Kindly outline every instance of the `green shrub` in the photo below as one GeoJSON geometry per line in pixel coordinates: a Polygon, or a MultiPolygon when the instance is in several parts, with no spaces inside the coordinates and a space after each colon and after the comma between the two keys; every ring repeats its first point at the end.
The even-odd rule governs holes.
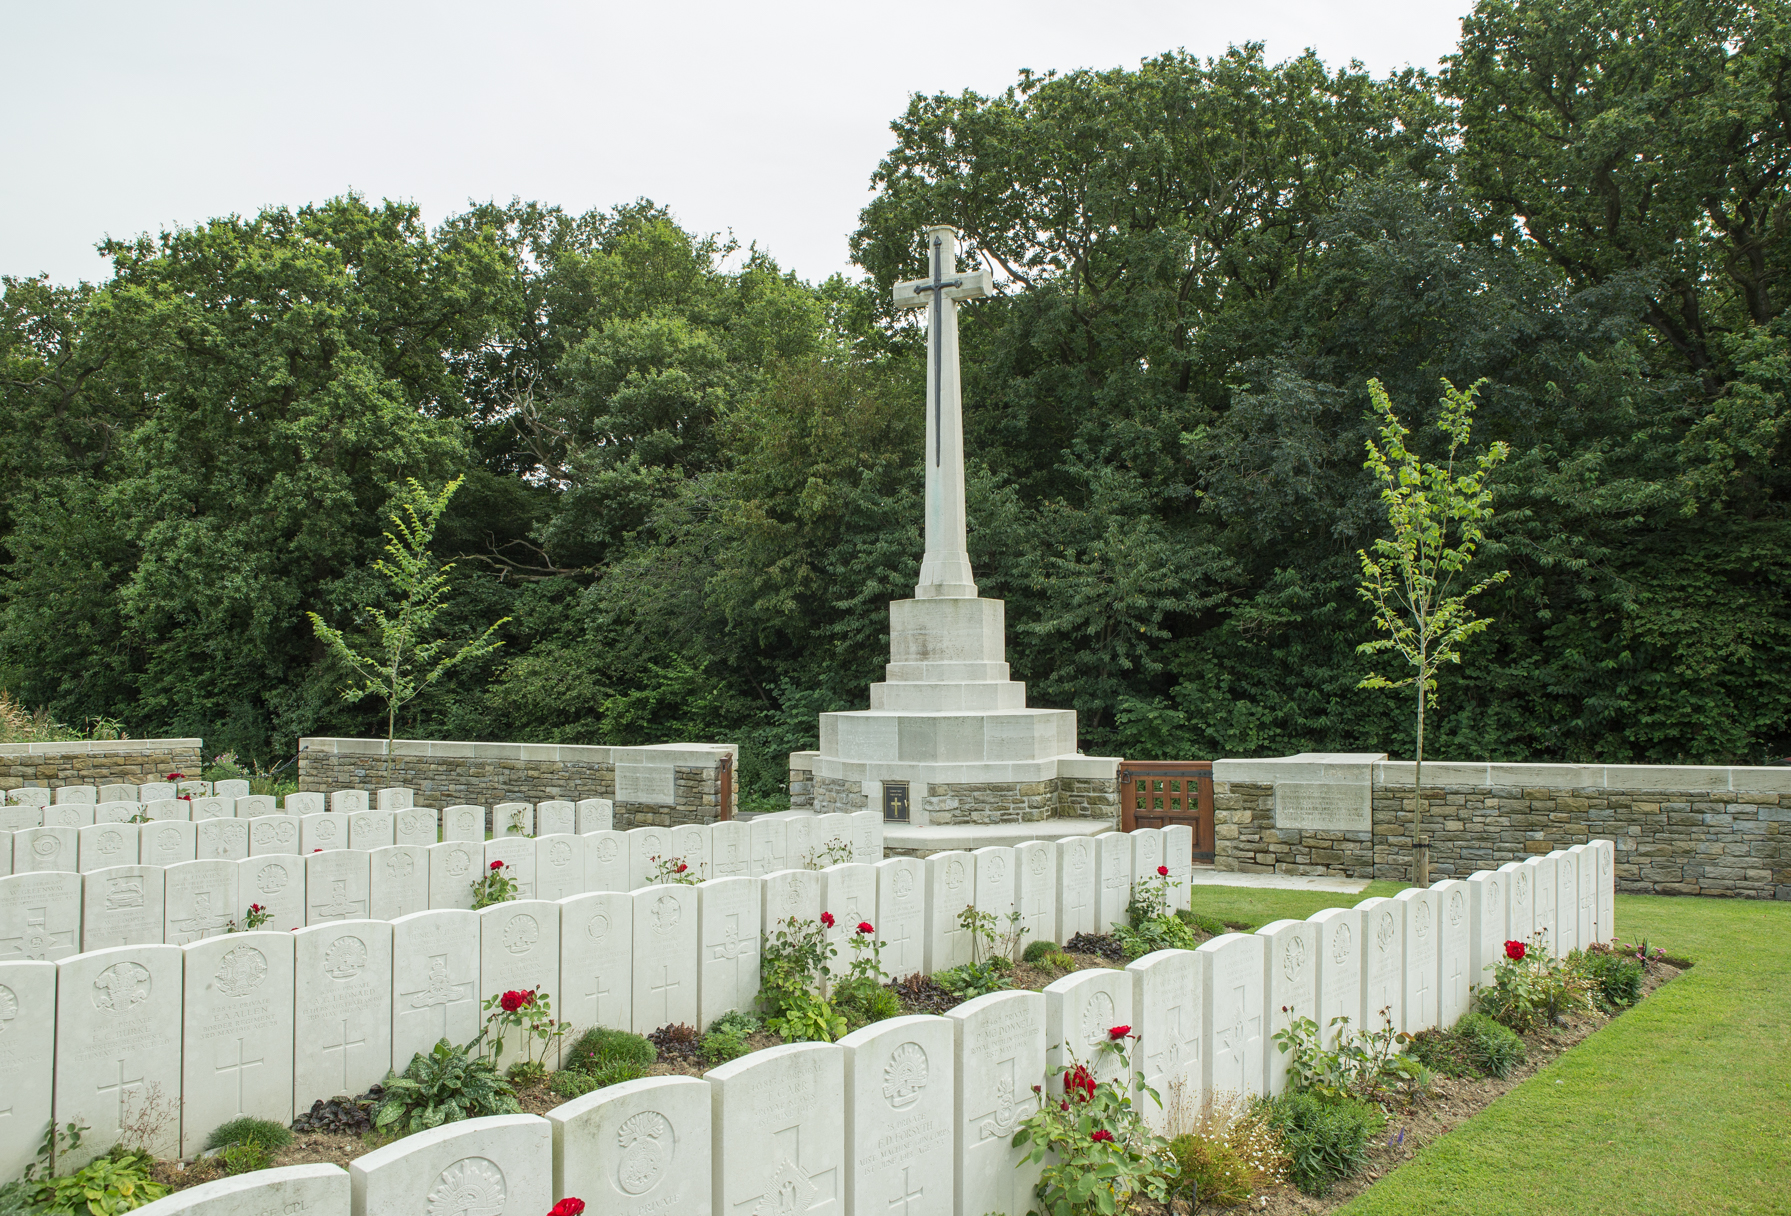
{"type": "Polygon", "coordinates": [[[1325,1097],[1311,1091],[1289,1091],[1272,1101],[1268,1122],[1280,1135],[1289,1163],[1289,1177],[1303,1193],[1323,1198],[1337,1182],[1358,1171],[1365,1163],[1368,1142],[1384,1128],[1386,1119],[1375,1105],[1349,1097],[1325,1097]]]}
{"type": "Polygon", "coordinates": [[[901,1014],[901,1004],[896,994],[880,984],[864,980],[847,980],[838,985],[834,993],[834,1007],[846,1020],[849,1031],[901,1014]]]}
{"type": "Polygon", "coordinates": [[[747,1012],[731,1011],[714,1020],[701,1042],[701,1053],[706,1064],[713,1066],[727,1062],[749,1052],[748,1039],[763,1027],[760,1019],[747,1012]]]}
{"type": "Polygon", "coordinates": [[[647,1067],[632,1060],[618,1060],[599,1066],[593,1073],[563,1069],[552,1074],[549,1083],[550,1091],[561,1098],[570,1099],[607,1086],[641,1078],[647,1075],[647,1067]]]}
{"type": "Polygon", "coordinates": [[[1186,909],[1181,909],[1174,914],[1185,923],[1211,936],[1219,936],[1230,931],[1222,921],[1210,915],[1197,913],[1186,909]]]}
{"type": "Polygon", "coordinates": [[[1467,1078],[1480,1075],[1480,1071],[1469,1057],[1466,1046],[1461,1037],[1451,1030],[1429,1029],[1414,1034],[1407,1046],[1407,1054],[1431,1071],[1452,1077],[1467,1078]]]}
{"type": "Polygon", "coordinates": [[[1525,1060],[1524,1042],[1510,1029],[1483,1013],[1469,1013],[1458,1022],[1453,1033],[1461,1044],[1468,1059],[1478,1071],[1485,1075],[1503,1079],[1525,1060]]]}
{"type": "Polygon", "coordinates": [[[1592,981],[1594,999],[1605,1012],[1614,1012],[1634,1005],[1641,998],[1644,972],[1641,962],[1635,958],[1605,951],[1593,951],[1577,958],[1581,971],[1592,981]]]}
{"type": "Polygon", "coordinates": [[[1173,1138],[1169,1146],[1179,1168],[1177,1187],[1184,1195],[1196,1196],[1202,1206],[1232,1207],[1242,1203],[1253,1194],[1258,1174],[1229,1143],[1215,1137],[1190,1133],[1173,1138]]]}
{"type": "Polygon", "coordinates": [[[619,1062],[633,1062],[644,1070],[657,1060],[657,1049],[645,1036],[603,1027],[594,1027],[583,1034],[565,1053],[562,1064],[563,1070],[593,1074],[619,1062]]]}
{"type": "Polygon", "coordinates": [[[32,1216],[107,1216],[134,1210],[168,1194],[167,1187],[152,1181],[153,1158],[147,1153],[115,1146],[109,1153],[94,1160],[74,1174],[25,1184],[32,1216]]]}
{"type": "Polygon", "coordinates": [[[1581,969],[1579,961],[1551,957],[1538,934],[1516,960],[1508,955],[1496,961],[1493,983],[1480,989],[1475,1000],[1478,1009],[1520,1033],[1550,1025],[1565,1012],[1591,1009],[1594,983],[1581,969]]]}
{"type": "Polygon", "coordinates": [[[206,1149],[224,1148],[236,1144],[257,1143],[269,1150],[277,1151],[291,1144],[292,1134],[287,1127],[269,1120],[244,1116],[229,1121],[213,1130],[205,1144],[206,1149]]]}
{"type": "Polygon", "coordinates": [[[513,1092],[490,1058],[471,1055],[465,1047],[456,1047],[443,1038],[428,1054],[417,1053],[402,1074],[389,1072],[384,1082],[384,1098],[374,1112],[373,1124],[378,1131],[407,1135],[467,1118],[522,1113],[513,1092]]]}
{"type": "Polygon", "coordinates": [[[266,1169],[273,1165],[273,1156],[261,1142],[251,1140],[230,1145],[224,1149],[221,1155],[227,1174],[236,1175],[266,1169]]]}
{"type": "Polygon", "coordinates": [[[963,964],[936,972],[932,978],[943,989],[962,1000],[967,1000],[991,993],[1006,990],[1009,986],[1008,974],[1012,965],[1005,957],[995,956],[979,962],[963,964]]]}
{"type": "Polygon", "coordinates": [[[1051,955],[1060,952],[1060,946],[1055,942],[1040,940],[1036,940],[1027,944],[1022,955],[1022,961],[1029,964],[1037,964],[1043,962],[1051,955]]]}

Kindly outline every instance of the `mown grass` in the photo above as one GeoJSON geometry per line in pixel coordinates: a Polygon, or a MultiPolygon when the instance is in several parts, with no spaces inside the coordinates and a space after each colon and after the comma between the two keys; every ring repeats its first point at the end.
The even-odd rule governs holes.
{"type": "MultiPolygon", "coordinates": [[[[1618,895],[1615,912],[1621,941],[1648,940],[1696,966],[1553,1062],[1340,1210],[1338,1216],[1365,1216],[1629,1213],[1791,1213],[1791,904],[1748,901],[1618,895]]],[[[1198,909],[1229,921],[1303,917],[1324,906],[1345,906],[1396,885],[1379,883],[1359,896],[1233,888],[1196,888],[1198,909]]]]}
{"type": "Polygon", "coordinates": [[[1190,888],[1191,910],[1197,914],[1211,915],[1229,924],[1248,926],[1251,931],[1277,919],[1303,919],[1320,910],[1331,907],[1348,907],[1370,897],[1390,897],[1410,884],[1376,880],[1356,895],[1334,892],[1197,885],[1190,888]]]}

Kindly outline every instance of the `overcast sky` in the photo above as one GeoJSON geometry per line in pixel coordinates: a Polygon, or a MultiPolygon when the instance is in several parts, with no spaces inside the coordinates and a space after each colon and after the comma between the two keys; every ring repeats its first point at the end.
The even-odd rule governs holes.
{"type": "Polygon", "coordinates": [[[1410,64],[1431,68],[1452,48],[1471,0],[1125,0],[866,4],[849,2],[680,3],[669,0],[558,2],[246,2],[1,0],[0,273],[72,280],[105,277],[95,242],[274,204],[297,205],[349,191],[417,201],[431,225],[472,200],[540,199],[577,212],[650,196],[695,231],[731,231],[811,280],[848,267],[847,241],[896,117],[912,92],[1000,91],[1023,69],[1135,66],[1141,58],[1179,47],[1204,57],[1258,39],[1276,61],[1312,47],[1333,66],[1358,58],[1379,74],[1410,64]]]}

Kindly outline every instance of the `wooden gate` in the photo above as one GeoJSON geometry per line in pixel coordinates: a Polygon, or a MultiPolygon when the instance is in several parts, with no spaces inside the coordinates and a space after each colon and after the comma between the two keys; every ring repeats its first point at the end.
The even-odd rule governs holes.
{"type": "Polygon", "coordinates": [[[1128,831],[1141,827],[1189,826],[1193,832],[1193,860],[1211,862],[1214,855],[1214,815],[1211,761],[1121,761],[1118,772],[1118,785],[1121,808],[1121,828],[1128,831]]]}

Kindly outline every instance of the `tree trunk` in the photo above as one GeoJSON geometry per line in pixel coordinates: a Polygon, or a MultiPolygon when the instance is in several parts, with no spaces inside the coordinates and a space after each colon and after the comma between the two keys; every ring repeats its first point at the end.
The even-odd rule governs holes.
{"type": "Polygon", "coordinates": [[[1422,837],[1422,774],[1426,697],[1426,686],[1421,674],[1418,683],[1418,699],[1414,783],[1414,824],[1413,831],[1414,843],[1422,837]]]}

